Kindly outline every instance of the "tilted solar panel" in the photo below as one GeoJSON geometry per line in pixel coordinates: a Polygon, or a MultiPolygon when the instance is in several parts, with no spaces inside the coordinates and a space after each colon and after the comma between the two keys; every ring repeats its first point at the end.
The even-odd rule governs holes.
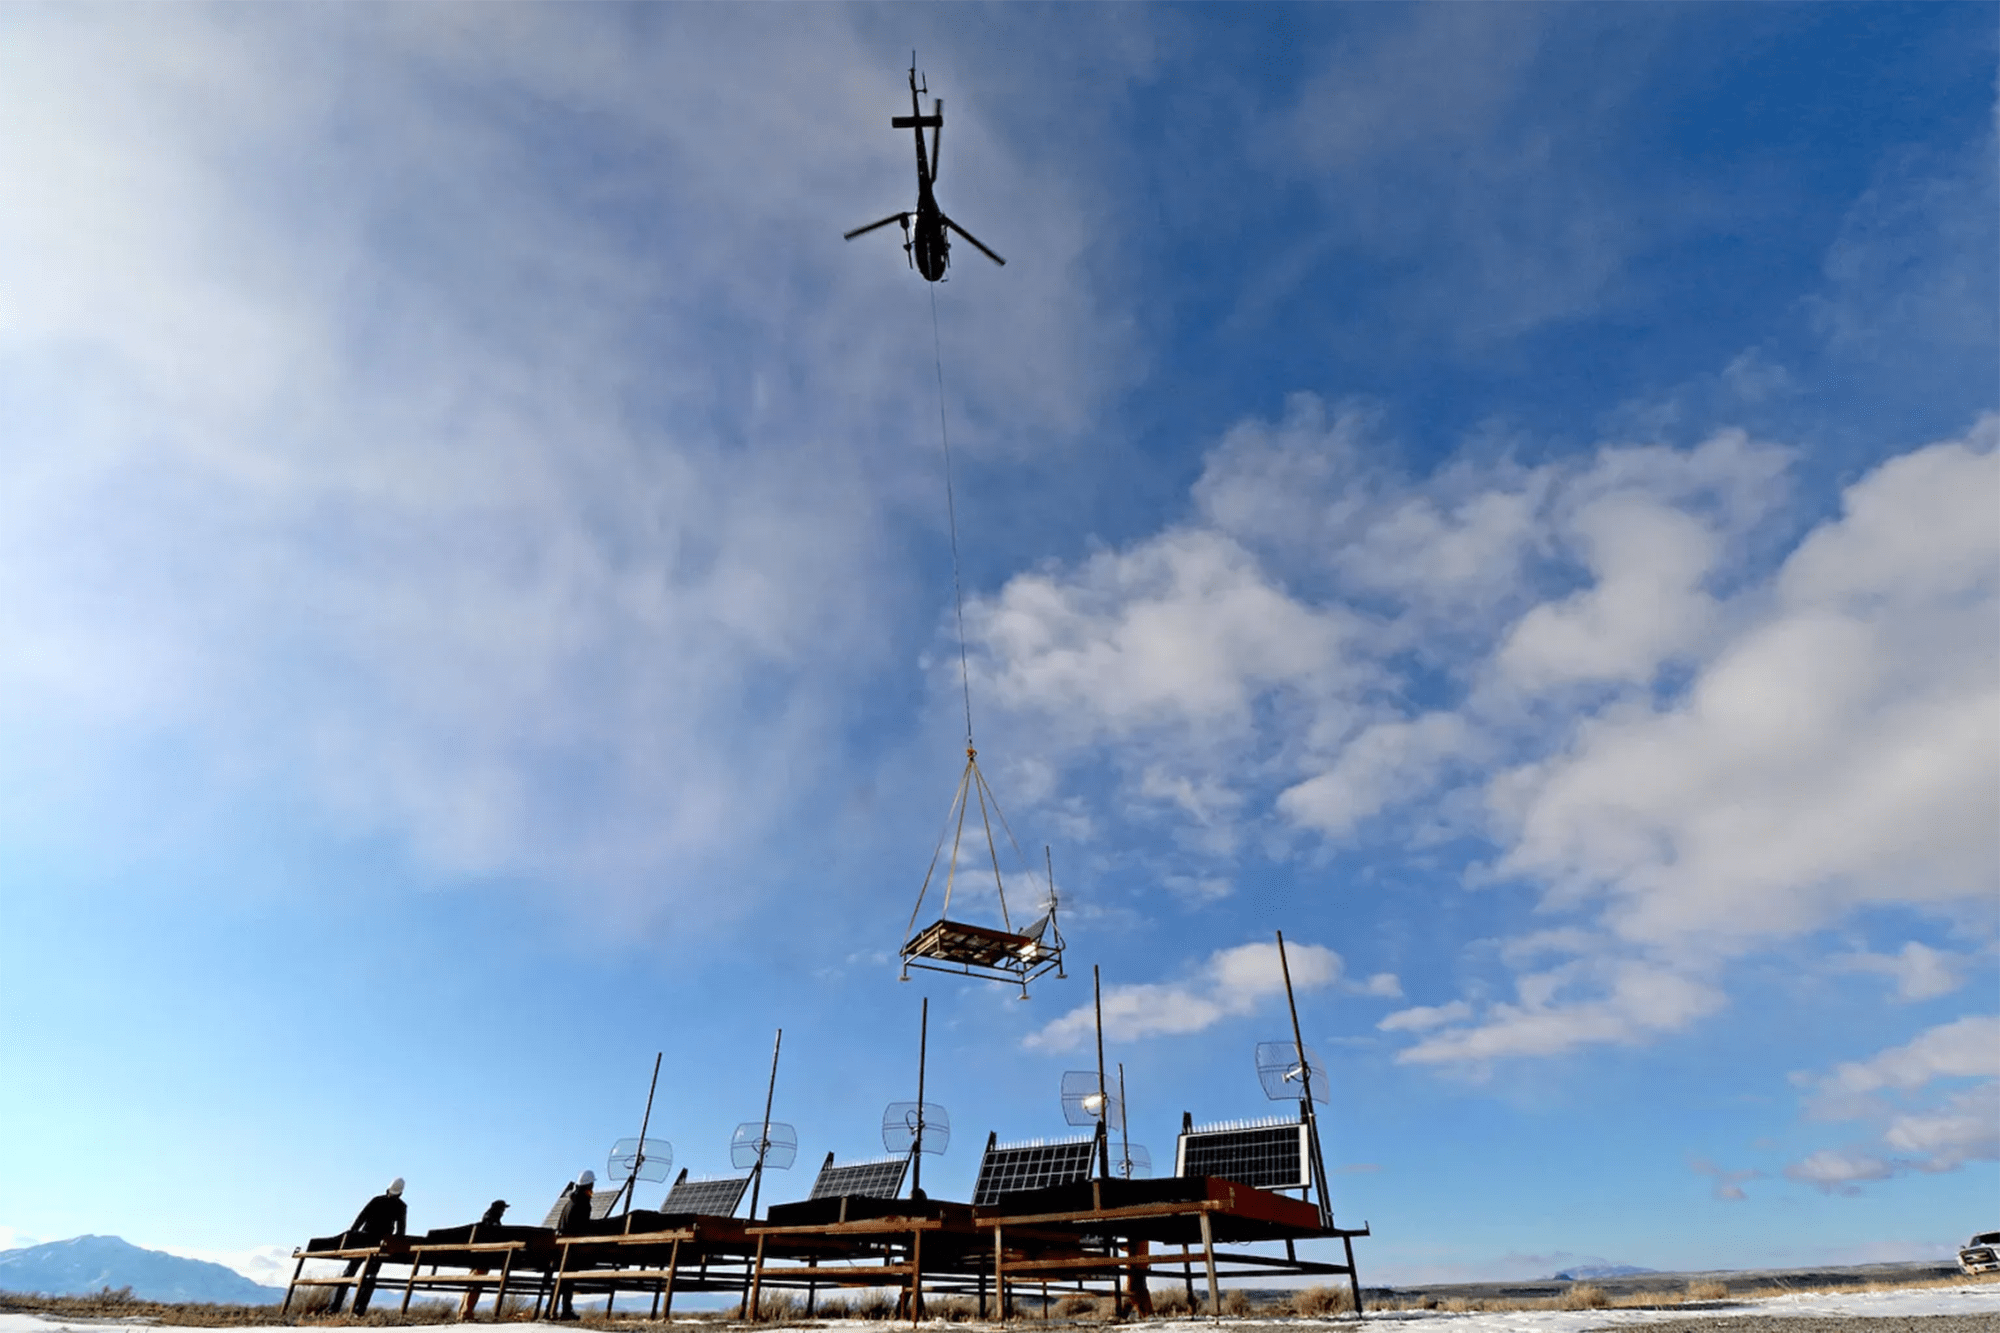
{"type": "Polygon", "coordinates": [[[749,1176],[699,1179],[682,1178],[676,1182],[658,1211],[665,1213],[683,1213],[722,1217],[733,1216],[749,1184],[749,1176]]]}
{"type": "MultiPolygon", "coordinates": [[[[595,1219],[607,1216],[619,1192],[617,1185],[594,1191],[591,1200],[591,1217],[595,1219]]],[[[570,1192],[566,1189],[551,1207],[540,1225],[544,1228],[553,1229],[559,1227],[569,1202],[570,1192]]]]}
{"type": "Polygon", "coordinates": [[[1076,1139],[989,1147],[983,1156],[973,1198],[974,1207],[991,1206],[1008,1194],[1089,1180],[1091,1175],[1096,1141],[1094,1136],[1076,1139]]]}
{"type": "Polygon", "coordinates": [[[1182,1176],[1217,1176],[1265,1189],[1302,1188],[1312,1184],[1306,1125],[1291,1120],[1267,1120],[1206,1127],[1182,1133],[1177,1150],[1176,1174],[1182,1176]]]}
{"type": "Polygon", "coordinates": [[[849,1195],[891,1199],[899,1197],[910,1158],[905,1155],[834,1165],[830,1157],[819,1173],[809,1194],[810,1199],[833,1198],[849,1195]]]}

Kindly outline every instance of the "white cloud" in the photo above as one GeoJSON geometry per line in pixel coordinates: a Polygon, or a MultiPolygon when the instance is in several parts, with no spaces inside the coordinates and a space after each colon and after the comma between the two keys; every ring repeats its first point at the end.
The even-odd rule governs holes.
{"type": "Polygon", "coordinates": [[[1425,1031],[1445,1024],[1460,1022],[1472,1016],[1472,1006],[1464,1000],[1455,1000],[1441,1006],[1417,1006],[1392,1013],[1376,1024],[1380,1031],[1425,1031]]]}
{"type": "Polygon", "coordinates": [[[1368,726],[1342,747],[1331,768],[1283,791],[1277,799],[1277,811],[1296,824],[1338,837],[1352,833],[1361,822],[1391,805],[1411,798],[1430,788],[1447,765],[1467,755],[1480,741],[1462,717],[1448,713],[1430,713],[1414,719],[1382,722],[1368,726]]]}
{"type": "Polygon", "coordinates": [[[1559,1055],[1592,1044],[1635,1044],[1681,1028],[1722,1008],[1724,997],[1712,984],[1660,965],[1632,959],[1587,958],[1516,978],[1516,1000],[1484,1004],[1471,1024],[1460,1026],[1423,1025],[1427,1034],[1395,1057],[1402,1063],[1482,1065],[1497,1059],[1559,1055]]]}
{"type": "Polygon", "coordinates": [[[1904,1001],[1920,1001],[1952,993],[1963,984],[1962,967],[1966,960],[1957,955],[1934,949],[1915,941],[1908,941],[1899,953],[1890,955],[1862,952],[1834,959],[1835,966],[1843,970],[1886,975],[1895,982],[1897,998],[1904,1001]]]}
{"type": "Polygon", "coordinates": [[[1244,548],[1219,533],[1180,528],[1124,553],[1099,552],[1071,574],[1035,573],[1012,578],[996,598],[967,605],[968,632],[987,652],[985,683],[1008,706],[1054,712],[1091,725],[1091,735],[1120,734],[1158,723],[1237,731],[1248,725],[1250,706],[1260,690],[1339,675],[1343,616],[1304,605],[1285,595],[1244,548]]]}
{"type": "Polygon", "coordinates": [[[1712,1178],[1711,1196],[1719,1201],[1738,1202],[1746,1200],[1748,1196],[1741,1184],[1746,1181],[1761,1178],[1763,1173],[1756,1170],[1728,1171],[1706,1159],[1696,1158],[1690,1161],[1690,1169],[1696,1173],[1712,1178]]]}
{"type": "Polygon", "coordinates": [[[1853,1096],[1889,1090],[1910,1091],[1942,1078],[2000,1078],[2000,1015],[1972,1015],[1929,1029],[1907,1044],[1882,1051],[1865,1060],[1841,1064],[1818,1083],[1825,1094],[1843,1108],[1853,1096]]]}
{"type": "Polygon", "coordinates": [[[1884,1159],[1864,1153],[1827,1149],[1817,1151],[1785,1168],[1785,1174],[1789,1178],[1817,1186],[1830,1192],[1849,1189],[1857,1182],[1889,1179],[1896,1173],[1894,1167],[1884,1159]]]}
{"type": "Polygon", "coordinates": [[[1928,1029],[1907,1043],[1881,1051],[1866,1059],[1842,1063],[1823,1076],[1794,1076],[1808,1088],[1807,1108],[1821,1119],[1874,1122],[1880,1131],[1875,1144],[1815,1153],[1787,1167],[1787,1175],[1828,1190],[1852,1191],[1858,1182],[1884,1179],[1909,1171],[1936,1173],[1956,1170],[1971,1161],[2000,1160],[2000,1015],[1972,1015],[1928,1029]]]}
{"type": "Polygon", "coordinates": [[[1497,654],[1496,667],[1509,682],[1534,692],[1577,681],[1648,682],[1664,660],[1697,647],[1714,613],[1714,603],[1700,588],[1718,553],[1718,540],[1697,518],[1649,496],[1625,494],[1593,500],[1574,517],[1575,534],[1594,582],[1588,589],[1562,601],[1536,607],[1513,627],[1497,654]]]}
{"type": "Polygon", "coordinates": [[[1972,1160],[2000,1160],[2000,1082],[1990,1082],[1950,1096],[1943,1105],[1927,1112],[1908,1112],[1894,1116],[1882,1138],[1887,1147],[1908,1155],[1917,1169],[1933,1172],[1954,1170],[1972,1160]]]}
{"type": "MultiPolygon", "coordinates": [[[[1251,943],[1217,951],[1186,982],[1112,986],[1102,993],[1104,1031],[1107,1039],[1132,1040],[1155,1035],[1178,1035],[1201,1031],[1225,1019],[1253,1014],[1268,999],[1283,994],[1284,979],[1276,943],[1251,943]]],[[[1343,975],[1344,965],[1340,955],[1322,946],[1287,942],[1285,953],[1295,991],[1310,991],[1334,985],[1343,975]]],[[[1078,1049],[1095,1038],[1095,1014],[1092,1005],[1083,1005],[1056,1019],[1025,1039],[1028,1048],[1058,1051],[1078,1049]]]]}
{"type": "Polygon", "coordinates": [[[1726,940],[1809,930],[1865,903],[1926,904],[1992,892],[1995,836],[1985,795],[2000,784],[2000,689],[1993,681],[1985,626],[1999,613],[2000,529],[1986,520],[2000,472],[1993,445],[2000,423],[1989,416],[1966,441],[1940,444],[1888,462],[1849,488],[1845,516],[1814,531],[1776,578],[1768,611],[1751,619],[1704,664],[1681,704],[1658,710],[1634,702],[1583,719],[1568,750],[1505,775],[1494,783],[1494,807],[1511,844],[1498,865],[1503,872],[1548,883],[1561,903],[1605,895],[1609,928],[1632,943],[1663,947],[1691,937],[1726,940]]]}

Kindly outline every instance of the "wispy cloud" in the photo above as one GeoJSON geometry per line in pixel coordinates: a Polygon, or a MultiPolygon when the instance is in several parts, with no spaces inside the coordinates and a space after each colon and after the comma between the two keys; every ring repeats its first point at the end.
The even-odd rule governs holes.
{"type": "Polygon", "coordinates": [[[1832,963],[1840,970],[1882,975],[1894,981],[1896,999],[1911,1002],[1931,999],[1954,992],[1964,983],[1963,971],[1968,959],[1932,948],[1916,941],[1908,941],[1900,952],[1892,955],[1861,952],[1837,957],[1832,963]]]}
{"type": "MultiPolygon", "coordinates": [[[[1283,994],[1284,980],[1276,943],[1252,943],[1216,951],[1183,982],[1109,986],[1103,993],[1103,1018],[1106,1038],[1123,1040],[1198,1032],[1226,1019],[1251,1015],[1272,998],[1283,994]]],[[[1340,983],[1345,969],[1341,956],[1324,946],[1287,942],[1286,953],[1295,990],[1312,991],[1340,983]]],[[[1024,1039],[1028,1048],[1056,1051],[1079,1049],[1094,1038],[1095,1010],[1084,1004],[1057,1018],[1024,1039]]],[[[1381,993],[1395,982],[1383,973],[1361,984],[1381,993]]]]}
{"type": "Polygon", "coordinates": [[[1712,1182],[1711,1195],[1717,1200],[1727,1202],[1743,1202],[1749,1197],[1742,1187],[1743,1182],[1763,1178],[1764,1173],[1754,1169],[1732,1171],[1727,1170],[1704,1158],[1694,1158],[1689,1161],[1689,1168],[1697,1174],[1711,1178],[1712,1182]]]}
{"type": "Polygon", "coordinates": [[[1951,1172],[1972,1161],[2000,1160],[2000,1015],[1973,1015],[1931,1028],[1905,1044],[1880,1051],[1867,1059],[1843,1063],[1824,1075],[1797,1074],[1793,1079],[1807,1089],[1807,1110],[1824,1120],[1873,1122],[1877,1129],[1875,1140],[1847,1148],[1819,1150],[1787,1166],[1786,1176],[1832,1191],[1853,1192],[1860,1183],[1882,1180],[1905,1172],[1951,1172]]]}

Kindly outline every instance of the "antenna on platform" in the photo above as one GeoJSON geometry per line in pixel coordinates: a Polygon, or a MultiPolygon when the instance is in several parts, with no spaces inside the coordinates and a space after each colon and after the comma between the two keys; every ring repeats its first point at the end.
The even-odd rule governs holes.
{"type": "Polygon", "coordinates": [[[947,1151],[951,1132],[947,1107],[935,1102],[898,1101],[887,1104],[882,1123],[882,1140],[886,1153],[907,1153],[917,1149],[920,1143],[923,1154],[940,1155],[947,1151]]]}
{"type": "Polygon", "coordinates": [[[1297,1101],[1307,1094],[1308,1087],[1312,1100],[1329,1103],[1328,1080],[1324,1066],[1317,1054],[1307,1047],[1304,1060],[1299,1057],[1299,1047],[1293,1042],[1258,1042],[1255,1055],[1258,1077],[1267,1099],[1275,1101],[1297,1101]]]}
{"type": "Polygon", "coordinates": [[[797,1152],[797,1133],[791,1124],[770,1120],[778,1063],[782,1040],[782,1028],[776,1034],[764,1116],[761,1121],[744,1122],[738,1125],[731,1139],[731,1165],[751,1171],[751,1206],[748,1218],[755,1221],[762,1173],[766,1169],[789,1169],[795,1161],[797,1152]]]}
{"type": "Polygon", "coordinates": [[[1093,989],[1096,1032],[1097,1067],[1094,1071],[1067,1071],[1062,1075],[1061,1102],[1065,1119],[1071,1125],[1094,1127],[1100,1178],[1108,1178],[1112,1173],[1108,1131],[1124,1128],[1123,1096],[1112,1094],[1107,1083],[1104,1064],[1100,973],[1093,965],[1093,989]]]}
{"type": "Polygon", "coordinates": [[[1061,1098],[1065,1120],[1069,1125],[1090,1126],[1107,1123],[1110,1128],[1121,1130],[1125,1127],[1122,1100],[1117,1094],[1101,1090],[1097,1073],[1093,1070],[1063,1072],[1061,1098]]]}
{"type": "Polygon", "coordinates": [[[663,1052],[657,1052],[639,1137],[616,1140],[607,1159],[607,1180],[621,1179],[619,1190],[607,1208],[629,1213],[638,1181],[658,1182],[665,1180],[672,1167],[673,1155],[671,1142],[646,1138],[663,1052]]]}
{"type": "MultiPolygon", "coordinates": [[[[761,1121],[740,1123],[732,1136],[731,1157],[733,1167],[750,1169],[751,1190],[750,1221],[756,1220],[761,1178],[765,1168],[787,1169],[796,1161],[797,1135],[792,1125],[770,1120],[782,1040],[782,1028],[776,1029],[764,1114],[761,1121]]],[[[748,1318],[756,1270],[753,1265],[746,1273],[740,1318],[748,1318]]]]}
{"type": "Polygon", "coordinates": [[[924,996],[920,1013],[920,1037],[917,1100],[913,1102],[892,1102],[885,1110],[882,1126],[882,1140],[886,1152],[909,1154],[912,1173],[912,1199],[925,1198],[921,1186],[921,1163],[923,1153],[942,1154],[948,1146],[950,1134],[949,1114],[942,1105],[924,1100],[927,1064],[928,998],[924,996]]]}
{"type": "Polygon", "coordinates": [[[1123,1114],[1125,1100],[1124,1069],[1121,1061],[1118,1066],[1118,1107],[1120,1115],[1120,1157],[1113,1162],[1111,1174],[1126,1180],[1149,1176],[1151,1172],[1150,1154],[1144,1146],[1132,1144],[1127,1133],[1128,1123],[1123,1114]]]}
{"type": "MultiPolygon", "coordinates": [[[[1310,1164],[1318,1199],[1321,1227],[1330,1229],[1333,1224],[1333,1213],[1328,1192],[1319,1131],[1313,1106],[1314,1100],[1329,1101],[1330,1082],[1324,1069],[1303,1042],[1282,931],[1276,931],[1276,939],[1293,1033],[1287,1060],[1274,1061],[1278,1088],[1284,1088],[1296,1079],[1301,1119],[1307,1130],[1310,1164]]],[[[1274,1045],[1283,1048],[1283,1043],[1263,1043],[1258,1048],[1259,1075],[1268,1096],[1279,1099],[1266,1075],[1265,1051],[1274,1045]]]]}

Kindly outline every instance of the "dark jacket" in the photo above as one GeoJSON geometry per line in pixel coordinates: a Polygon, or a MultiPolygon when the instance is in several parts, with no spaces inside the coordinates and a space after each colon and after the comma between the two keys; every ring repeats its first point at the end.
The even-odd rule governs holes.
{"type": "Polygon", "coordinates": [[[593,1190],[591,1186],[576,1186],[570,1191],[558,1228],[559,1233],[570,1233],[581,1229],[590,1221],[593,1190]]]}
{"type": "Polygon", "coordinates": [[[358,1214],[350,1230],[361,1238],[377,1240],[405,1234],[407,1206],[400,1196],[384,1193],[370,1200],[358,1214]]]}

